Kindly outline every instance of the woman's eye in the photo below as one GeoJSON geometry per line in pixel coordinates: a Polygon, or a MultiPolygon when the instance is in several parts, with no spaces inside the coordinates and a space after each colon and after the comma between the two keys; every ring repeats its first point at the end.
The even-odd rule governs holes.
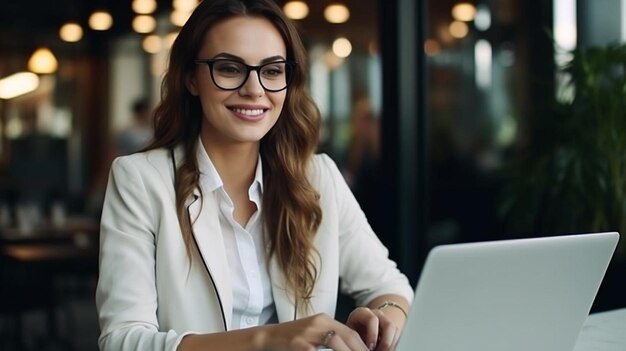
{"type": "Polygon", "coordinates": [[[276,77],[280,76],[284,73],[284,69],[280,67],[267,67],[262,70],[262,74],[265,76],[270,77],[276,77]]]}
{"type": "Polygon", "coordinates": [[[220,65],[215,67],[216,71],[223,74],[227,74],[231,75],[236,74],[240,74],[242,71],[241,67],[237,65],[220,65]]]}

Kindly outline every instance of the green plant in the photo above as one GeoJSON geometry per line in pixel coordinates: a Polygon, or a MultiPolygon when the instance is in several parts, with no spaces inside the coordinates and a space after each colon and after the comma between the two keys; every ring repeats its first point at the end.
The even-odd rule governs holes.
{"type": "Polygon", "coordinates": [[[616,230],[626,236],[626,44],[575,50],[571,55],[571,61],[560,69],[560,74],[569,78],[566,88],[574,94],[567,102],[554,98],[548,113],[532,120],[530,127],[529,143],[519,160],[513,163],[506,178],[507,184],[500,197],[499,210],[510,232],[530,234],[550,234],[616,230]]]}

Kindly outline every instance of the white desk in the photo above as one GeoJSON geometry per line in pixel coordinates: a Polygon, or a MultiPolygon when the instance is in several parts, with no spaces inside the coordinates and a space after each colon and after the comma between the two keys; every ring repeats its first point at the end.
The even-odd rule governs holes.
{"type": "Polygon", "coordinates": [[[584,325],[575,348],[573,351],[626,351],[626,308],[610,311],[593,314],[589,316],[584,325]]]}

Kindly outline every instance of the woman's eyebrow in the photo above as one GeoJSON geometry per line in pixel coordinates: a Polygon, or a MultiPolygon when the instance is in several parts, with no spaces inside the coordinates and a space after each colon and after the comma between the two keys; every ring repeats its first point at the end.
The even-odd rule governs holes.
{"type": "Polygon", "coordinates": [[[232,60],[242,61],[242,62],[244,61],[241,57],[224,52],[223,52],[213,56],[213,59],[219,58],[234,59],[232,60]]]}
{"type": "MultiPolygon", "coordinates": [[[[238,56],[229,53],[223,52],[214,56],[213,58],[223,58],[235,60],[243,62],[245,62],[246,61],[242,58],[238,56]]],[[[287,60],[281,55],[276,55],[264,59],[260,62],[261,64],[268,63],[276,61],[282,61],[287,60]]]]}
{"type": "Polygon", "coordinates": [[[277,55],[270,57],[266,58],[261,61],[261,64],[268,63],[276,61],[282,61],[286,60],[283,56],[279,55],[277,55]]]}

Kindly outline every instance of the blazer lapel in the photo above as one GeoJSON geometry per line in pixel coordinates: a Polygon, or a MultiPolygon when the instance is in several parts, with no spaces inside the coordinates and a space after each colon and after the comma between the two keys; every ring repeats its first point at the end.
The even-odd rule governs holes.
{"type": "Polygon", "coordinates": [[[214,286],[222,307],[222,311],[226,326],[226,330],[230,330],[230,324],[232,317],[233,302],[232,299],[232,291],[230,275],[218,214],[219,214],[218,205],[211,192],[202,197],[197,189],[194,193],[194,198],[187,208],[192,223],[193,231],[193,235],[203,261],[214,286]]]}

